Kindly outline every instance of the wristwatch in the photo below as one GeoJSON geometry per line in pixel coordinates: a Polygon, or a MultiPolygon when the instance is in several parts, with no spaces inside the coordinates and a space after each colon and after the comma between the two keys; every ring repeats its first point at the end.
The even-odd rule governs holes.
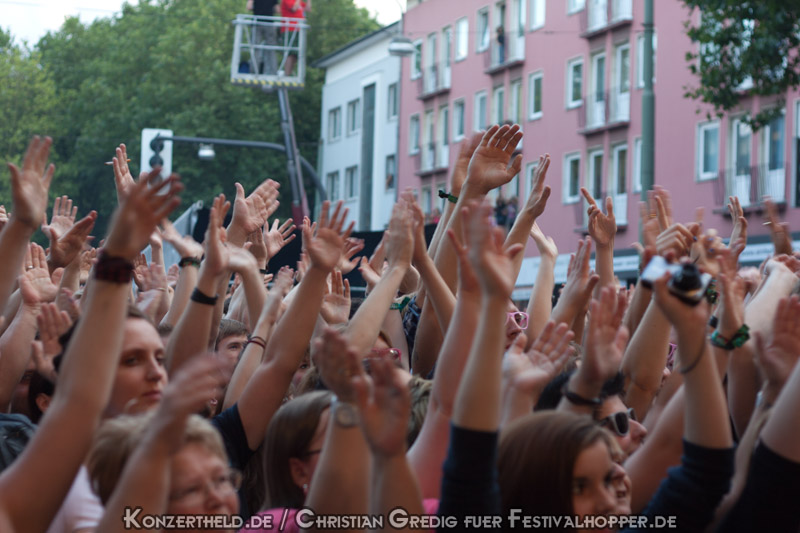
{"type": "Polygon", "coordinates": [[[357,409],[353,404],[340,401],[335,397],[332,405],[334,421],[339,427],[350,428],[357,426],[359,422],[359,414],[357,409]]]}

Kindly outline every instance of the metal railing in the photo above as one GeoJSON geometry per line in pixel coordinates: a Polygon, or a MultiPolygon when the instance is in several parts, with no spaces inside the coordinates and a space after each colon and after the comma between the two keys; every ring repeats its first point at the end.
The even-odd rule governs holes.
{"type": "Polygon", "coordinates": [[[239,14],[233,22],[235,27],[233,51],[231,65],[231,82],[240,85],[295,87],[300,88],[304,85],[306,68],[307,32],[309,27],[303,19],[239,14]],[[290,74],[286,73],[287,61],[291,55],[297,57],[294,71],[290,74]]]}
{"type": "Polygon", "coordinates": [[[769,168],[770,164],[764,164],[746,167],[722,169],[718,172],[714,185],[715,204],[720,207],[727,206],[729,196],[737,196],[743,207],[761,205],[765,196],[770,196],[775,203],[785,203],[787,198],[786,189],[786,176],[791,174],[790,168],[785,164],[777,168],[769,168]]]}
{"type": "Polygon", "coordinates": [[[427,98],[451,88],[451,80],[452,72],[448,67],[440,68],[440,63],[435,63],[424,67],[421,77],[417,80],[418,86],[418,93],[420,98],[427,98]]]}
{"type": "Polygon", "coordinates": [[[592,92],[584,96],[582,108],[578,115],[578,128],[585,131],[603,128],[609,126],[624,124],[630,121],[630,91],[623,93],[619,92],[617,87],[612,87],[607,91],[592,92]]]}

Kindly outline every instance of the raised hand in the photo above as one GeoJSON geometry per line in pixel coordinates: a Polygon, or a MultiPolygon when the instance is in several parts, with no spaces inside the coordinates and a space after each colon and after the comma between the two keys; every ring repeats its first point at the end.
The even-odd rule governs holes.
{"type": "Polygon", "coordinates": [[[249,196],[245,197],[245,191],[241,184],[235,183],[236,195],[233,207],[233,215],[231,226],[241,229],[242,233],[246,235],[260,229],[266,224],[269,217],[277,208],[279,204],[277,200],[279,184],[272,180],[266,180],[255,189],[249,196]]]}
{"type": "Polygon", "coordinates": [[[223,274],[227,267],[227,257],[225,251],[225,231],[222,225],[225,215],[230,207],[230,203],[226,202],[224,194],[220,194],[213,201],[209,216],[209,222],[206,233],[205,239],[206,253],[203,261],[202,268],[213,276],[219,276],[223,274]]]}
{"type": "Polygon", "coordinates": [[[502,229],[492,226],[489,220],[492,214],[492,208],[487,200],[480,204],[473,202],[462,210],[463,222],[467,232],[468,254],[469,261],[475,272],[484,294],[509,297],[515,285],[513,260],[514,256],[522,252],[523,247],[520,243],[513,245],[507,249],[503,249],[504,238],[502,229]]]}
{"type": "Polygon", "coordinates": [[[720,267],[716,277],[720,291],[719,323],[717,329],[722,336],[727,339],[732,338],[744,323],[744,298],[746,289],[744,280],[737,275],[736,265],[729,262],[726,257],[732,253],[727,248],[716,254],[720,257],[718,263],[720,267]]]}
{"type": "Polygon", "coordinates": [[[733,225],[732,232],[730,238],[729,243],[734,243],[742,239],[746,242],[747,240],[747,232],[748,224],[747,220],[744,216],[744,213],[737,196],[730,196],[729,199],[728,208],[732,219],[733,225]]]}
{"type": "Polygon", "coordinates": [[[44,303],[55,301],[58,294],[58,285],[52,281],[48,268],[44,250],[38,245],[34,243],[30,243],[26,254],[25,265],[22,275],[18,278],[22,300],[25,305],[34,306],[44,303]]]}
{"type": "Polygon", "coordinates": [[[83,250],[80,255],[80,283],[84,284],[88,281],[89,275],[97,256],[97,248],[90,248],[86,250],[83,250]]]}
{"type": "Polygon", "coordinates": [[[321,378],[328,389],[335,393],[339,400],[348,403],[355,403],[356,397],[356,387],[354,378],[364,375],[363,367],[359,356],[348,344],[344,336],[339,332],[327,326],[321,337],[316,338],[313,343],[311,353],[312,360],[319,369],[321,378]]]}
{"type": "Polygon", "coordinates": [[[599,277],[591,271],[590,265],[591,247],[591,238],[580,240],[575,254],[571,257],[568,269],[567,281],[552,314],[554,320],[571,323],[577,313],[585,308],[592,295],[595,285],[599,282],[599,277]]]}
{"type": "Polygon", "coordinates": [[[406,431],[411,411],[411,397],[408,387],[401,374],[395,372],[395,366],[389,359],[374,359],[370,365],[371,379],[362,373],[352,379],[356,390],[358,404],[361,415],[361,427],[368,445],[375,456],[392,457],[406,453],[406,431]]]}
{"type": "Polygon", "coordinates": [[[414,248],[414,237],[413,232],[414,218],[405,201],[402,201],[395,204],[389,223],[389,225],[384,235],[386,244],[386,249],[389,265],[404,268],[410,266],[414,248]]]}
{"type": "Polygon", "coordinates": [[[606,198],[606,214],[599,208],[595,200],[586,188],[581,187],[580,191],[589,204],[587,212],[589,217],[588,226],[588,232],[598,247],[612,244],[617,231],[617,227],[613,207],[613,200],[610,196],[606,198]]]}
{"type": "Polygon", "coordinates": [[[383,263],[379,266],[380,272],[376,271],[371,261],[366,258],[366,256],[362,256],[358,271],[361,273],[362,277],[367,285],[367,292],[370,292],[380,281],[384,267],[383,263]]]}
{"type": "Polygon", "coordinates": [[[541,257],[546,257],[552,260],[556,260],[558,255],[558,249],[553,238],[549,236],[545,236],[535,221],[532,227],[531,226],[530,235],[534,241],[541,257]]]}
{"type": "Polygon", "coordinates": [[[509,167],[509,161],[523,135],[518,125],[510,126],[506,125],[500,126],[494,125],[484,135],[469,164],[465,187],[474,188],[478,194],[485,195],[490,191],[507,183],[520,172],[522,156],[518,154],[509,167]]]}
{"type": "Polygon", "coordinates": [[[251,269],[255,271],[259,269],[255,256],[247,250],[234,246],[226,246],[225,249],[227,256],[227,267],[233,271],[240,274],[251,269]]]}
{"type": "Polygon", "coordinates": [[[169,243],[176,251],[183,258],[189,257],[199,259],[203,256],[203,249],[202,245],[193,239],[190,235],[182,236],[168,219],[164,218],[161,222],[161,233],[162,239],[169,243]]]}
{"type": "Polygon", "coordinates": [[[170,380],[152,423],[151,428],[160,434],[163,441],[168,445],[170,454],[175,453],[184,445],[184,427],[189,416],[201,411],[211,399],[217,398],[228,381],[232,370],[226,360],[209,355],[192,357],[170,380]]]}
{"type": "Polygon", "coordinates": [[[551,192],[550,187],[544,185],[546,176],[550,165],[550,155],[546,154],[539,157],[539,161],[533,173],[532,180],[532,189],[530,194],[526,203],[525,209],[530,211],[534,218],[538,218],[545,210],[546,204],[551,192]]]}
{"type": "Polygon", "coordinates": [[[458,156],[454,165],[451,180],[451,186],[450,193],[455,196],[459,196],[463,185],[466,178],[470,161],[474,153],[481,141],[484,133],[474,133],[471,138],[466,138],[462,141],[458,156]]]}
{"type": "Polygon", "coordinates": [[[506,352],[503,363],[503,371],[512,386],[527,394],[538,394],[556,375],[562,371],[572,352],[570,343],[574,335],[567,324],[562,323],[557,326],[554,322],[550,321],[546,325],[543,331],[528,351],[524,352],[526,340],[524,335],[520,335],[506,352]]]}
{"type": "Polygon", "coordinates": [[[337,270],[346,275],[359,265],[360,259],[359,257],[354,257],[355,254],[363,250],[365,245],[364,239],[350,238],[346,239],[345,247],[337,265],[337,270]]]}
{"type": "Polygon", "coordinates": [[[293,241],[296,237],[295,231],[296,227],[292,219],[288,219],[279,225],[279,219],[275,219],[272,224],[271,228],[267,230],[268,226],[264,226],[263,233],[263,240],[266,246],[268,260],[275,256],[279,251],[289,243],[293,241]]]}
{"type": "Polygon", "coordinates": [[[653,290],[656,303],[666,317],[673,325],[679,333],[686,332],[700,334],[705,332],[710,312],[710,306],[704,299],[698,305],[692,306],[686,304],[671,293],[667,285],[672,275],[668,273],[653,283],[653,290]]]}
{"type": "Polygon", "coordinates": [[[760,332],[755,332],[756,354],[756,361],[764,377],[766,387],[774,398],[780,391],[790,375],[800,357],[800,301],[796,295],[789,298],[782,298],[778,303],[772,334],[766,340],[760,332]]]}
{"type": "Polygon", "coordinates": [[[73,322],[69,314],[65,311],[60,311],[55,304],[49,303],[41,305],[41,311],[37,318],[37,324],[39,335],[43,350],[43,356],[51,358],[61,353],[63,349],[59,342],[59,337],[65,333],[71,326],[73,322]]]}
{"type": "Polygon", "coordinates": [[[342,207],[343,202],[339,200],[333,212],[329,217],[330,202],[324,201],[322,208],[319,222],[315,234],[311,234],[311,229],[307,225],[303,229],[303,239],[312,268],[326,272],[330,272],[338,262],[344,247],[345,240],[350,234],[354,225],[353,221],[345,230],[344,225],[347,216],[348,210],[342,207]]]}
{"type": "Polygon", "coordinates": [[[74,224],[78,209],[78,206],[73,206],[73,202],[68,196],[55,197],[52,217],[49,225],[45,221],[41,227],[42,231],[47,235],[59,238],[67,232],[74,224]]]}
{"type": "Polygon", "coordinates": [[[619,370],[629,334],[627,328],[622,325],[625,310],[627,306],[627,300],[624,295],[618,294],[610,287],[605,287],[600,292],[600,298],[591,302],[590,313],[585,343],[585,349],[582,363],[578,372],[584,381],[602,385],[607,380],[615,376],[619,370]]]}
{"type": "Polygon", "coordinates": [[[47,165],[52,140],[49,136],[42,139],[38,136],[34,136],[30,142],[23,160],[22,170],[12,163],[7,164],[11,174],[11,187],[14,209],[10,219],[18,221],[32,230],[36,230],[45,219],[48,202],[48,192],[55,169],[53,164],[47,165]]]}
{"type": "Polygon", "coordinates": [[[88,215],[77,222],[73,225],[64,233],[57,237],[58,230],[51,225],[46,233],[50,241],[49,256],[49,263],[52,268],[65,267],[74,261],[83,249],[85,245],[89,243],[93,237],[88,234],[93,230],[97,217],[97,211],[91,211],[88,215]]]}
{"type": "Polygon", "coordinates": [[[247,237],[246,249],[250,252],[255,259],[259,269],[266,268],[269,258],[267,248],[264,241],[264,236],[262,230],[257,230],[257,231],[250,233],[247,237]]]}
{"type": "Polygon", "coordinates": [[[179,181],[179,177],[174,174],[157,186],[149,187],[159,176],[160,168],[157,168],[140,178],[129,191],[129,194],[114,214],[109,235],[105,243],[105,250],[110,256],[123,258],[132,261],[147,245],[151,235],[159,222],[179,205],[180,201],[176,194],[184,188],[179,181]],[[166,194],[160,193],[165,190],[166,194]]]}
{"type": "Polygon", "coordinates": [[[8,215],[7,213],[4,205],[0,205],[0,231],[4,228],[8,221],[8,215]]]}
{"type": "Polygon", "coordinates": [[[330,325],[347,323],[349,319],[351,306],[350,284],[348,280],[343,280],[341,271],[334,270],[329,276],[329,287],[324,297],[320,313],[323,319],[330,325]]]}
{"type": "Polygon", "coordinates": [[[114,173],[116,190],[118,202],[121,205],[128,195],[135,183],[135,181],[130,171],[127,161],[128,159],[126,145],[121,143],[115,150],[115,155],[112,159],[112,164],[114,173]]]}
{"type": "Polygon", "coordinates": [[[789,228],[788,223],[782,223],[778,215],[777,208],[769,196],[764,198],[766,225],[768,225],[771,233],[772,239],[775,249],[775,255],[785,254],[792,255],[792,245],[791,234],[789,228]]]}

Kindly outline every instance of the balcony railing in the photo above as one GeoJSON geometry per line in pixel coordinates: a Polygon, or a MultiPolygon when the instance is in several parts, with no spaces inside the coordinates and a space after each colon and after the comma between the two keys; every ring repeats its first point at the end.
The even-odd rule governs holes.
{"type": "Polygon", "coordinates": [[[525,42],[524,29],[513,34],[513,29],[509,32],[505,33],[504,43],[502,45],[497,41],[496,37],[492,40],[489,53],[484,56],[484,66],[486,71],[490,73],[500,72],[506,68],[519,65],[525,60],[525,42]]]}
{"type": "Polygon", "coordinates": [[[587,0],[587,7],[581,12],[580,25],[581,34],[585,37],[593,36],[610,29],[632,22],[632,0],[607,0],[599,2],[595,0],[587,0]]]}
{"type": "Polygon", "coordinates": [[[238,14],[233,22],[235,27],[233,52],[230,71],[231,83],[238,85],[270,87],[280,87],[299,89],[303,89],[306,67],[306,34],[309,27],[302,19],[238,14]],[[298,56],[295,70],[290,74],[285,73],[286,61],[290,55],[298,56]]]}
{"type": "Polygon", "coordinates": [[[741,206],[745,207],[761,205],[765,196],[770,196],[775,203],[786,203],[786,176],[790,174],[790,170],[785,164],[777,168],[772,168],[767,164],[753,166],[719,170],[715,183],[714,192],[716,205],[722,207],[728,204],[728,196],[738,196],[741,206]]]}
{"type": "Polygon", "coordinates": [[[630,91],[620,92],[615,86],[608,91],[598,91],[587,94],[584,98],[583,105],[578,114],[578,128],[584,133],[593,133],[600,130],[625,126],[630,122],[630,91]]]}
{"type": "Polygon", "coordinates": [[[450,89],[451,81],[451,68],[447,65],[441,68],[439,63],[426,66],[423,70],[423,74],[418,81],[418,98],[424,100],[443,93],[450,89]]]}

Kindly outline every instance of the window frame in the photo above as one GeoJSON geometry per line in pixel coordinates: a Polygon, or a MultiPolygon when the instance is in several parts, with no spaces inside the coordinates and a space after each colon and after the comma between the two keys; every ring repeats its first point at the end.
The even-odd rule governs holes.
{"type": "Polygon", "coordinates": [[[476,29],[475,52],[478,54],[485,52],[490,49],[492,40],[491,23],[489,10],[489,6],[485,6],[477,11],[476,20],[476,29]],[[486,25],[485,31],[482,32],[481,24],[482,16],[485,15],[486,25]],[[484,40],[484,35],[486,36],[484,40]]]}
{"type": "Polygon", "coordinates": [[[358,169],[358,164],[345,168],[345,199],[350,200],[359,197],[358,169]]]}
{"type": "Polygon", "coordinates": [[[338,201],[341,197],[340,184],[340,170],[337,170],[326,173],[326,184],[328,200],[332,202],[338,201]],[[331,185],[333,182],[333,186],[331,185]]]}
{"type": "Polygon", "coordinates": [[[457,20],[455,24],[455,36],[454,59],[455,62],[462,61],[468,57],[469,51],[469,21],[468,17],[462,17],[457,20]],[[459,29],[462,22],[464,27],[463,36],[463,41],[459,29]],[[460,54],[462,47],[461,43],[463,43],[463,54],[460,54]]]}
{"type": "Polygon", "coordinates": [[[564,205],[577,203],[580,199],[581,175],[581,161],[582,157],[580,152],[571,152],[566,154],[565,154],[563,159],[564,165],[562,173],[562,202],[564,205]],[[576,178],[577,192],[574,196],[570,195],[570,188],[571,178],[570,171],[574,160],[578,160],[578,170],[576,178]]]}
{"type": "Polygon", "coordinates": [[[528,80],[528,120],[531,121],[541,119],[543,115],[543,70],[539,70],[529,74],[528,80]],[[540,109],[537,113],[534,109],[535,101],[535,81],[540,80],[540,109]]]}
{"type": "Polygon", "coordinates": [[[465,99],[461,98],[453,101],[453,115],[452,120],[453,134],[452,136],[453,142],[459,142],[465,138],[466,132],[466,116],[465,99]],[[461,132],[458,131],[459,124],[461,127],[461,132]],[[460,117],[458,112],[460,108],[460,117]],[[460,124],[458,123],[460,118],[460,124]]]}
{"type": "Polygon", "coordinates": [[[420,153],[421,131],[420,113],[414,113],[409,118],[409,155],[416,155],[420,153]],[[417,134],[414,136],[414,131],[417,134]]]}
{"type": "Polygon", "coordinates": [[[410,79],[413,81],[422,77],[423,67],[423,39],[417,39],[412,43],[413,47],[413,51],[410,57],[411,64],[410,67],[410,79]]]}
{"type": "Polygon", "coordinates": [[[583,106],[584,102],[583,93],[583,88],[586,77],[585,72],[585,61],[583,56],[579,56],[567,60],[567,70],[566,75],[567,77],[566,92],[565,96],[567,109],[574,109],[583,106]],[[572,98],[573,94],[572,93],[574,82],[574,67],[580,64],[581,70],[581,80],[579,94],[579,99],[576,100],[572,98]]]}
{"type": "MultiPolygon", "coordinates": [[[[644,73],[643,69],[644,65],[644,35],[640,33],[637,37],[636,50],[636,70],[636,89],[644,89],[644,73]]],[[[656,82],[657,46],[657,32],[654,30],[653,37],[653,75],[652,80],[654,85],[656,82]]]]}
{"type": "Polygon", "coordinates": [[[399,110],[399,86],[397,82],[390,83],[387,88],[387,108],[388,106],[387,117],[388,120],[395,120],[398,118],[399,110]]]}
{"type": "Polygon", "coordinates": [[[531,0],[530,11],[530,25],[529,30],[534,31],[538,30],[544,27],[546,20],[547,0],[531,0]],[[537,21],[536,16],[537,11],[536,7],[541,5],[541,12],[542,16],[540,22],[537,21]]]}
{"type": "Polygon", "coordinates": [[[643,144],[642,137],[636,137],[633,141],[633,157],[632,180],[633,193],[641,193],[642,187],[642,156],[643,144]]]}
{"type": "Polygon", "coordinates": [[[347,103],[347,115],[346,134],[349,136],[355,135],[359,133],[361,128],[360,123],[360,98],[353,99],[347,103]],[[351,116],[351,110],[353,110],[352,117],[351,116]],[[353,123],[351,125],[351,117],[353,123]]]}
{"type": "Polygon", "coordinates": [[[341,137],[341,106],[337,106],[328,110],[328,142],[333,142],[338,141],[341,137]],[[335,121],[332,120],[333,115],[337,117],[335,121]],[[335,124],[335,130],[332,135],[332,129],[335,124]]]}
{"type": "Polygon", "coordinates": [[[473,132],[479,132],[485,130],[488,125],[488,118],[487,116],[489,111],[488,106],[488,96],[486,90],[482,90],[475,93],[473,112],[473,132]],[[481,113],[479,113],[479,101],[483,99],[484,105],[484,111],[481,118],[481,113]]]}
{"type": "Polygon", "coordinates": [[[696,149],[695,180],[701,182],[713,180],[717,178],[719,174],[720,164],[719,158],[721,153],[721,136],[721,127],[719,119],[709,121],[701,122],[696,125],[696,140],[695,145],[696,149]],[[717,133],[717,152],[716,171],[712,172],[705,172],[703,167],[705,160],[705,131],[711,129],[716,129],[717,133]]]}
{"type": "Polygon", "coordinates": [[[584,0],[567,0],[567,14],[569,15],[577,13],[585,9],[586,1],[584,0]]]}

